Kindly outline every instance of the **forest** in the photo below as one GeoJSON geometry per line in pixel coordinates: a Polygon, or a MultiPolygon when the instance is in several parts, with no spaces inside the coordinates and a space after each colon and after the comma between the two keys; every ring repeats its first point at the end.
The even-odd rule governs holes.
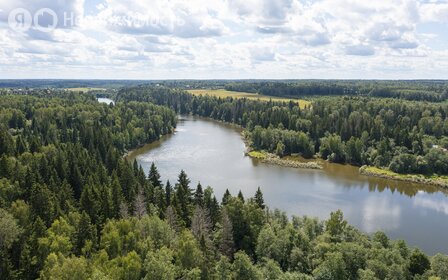
{"type": "MultiPolygon", "coordinates": [[[[156,140],[176,127],[176,113],[190,113],[239,124],[249,129],[254,145],[269,149],[283,142],[285,154],[297,152],[310,157],[317,151],[335,161],[396,161],[395,150],[407,148],[408,155],[417,157],[440,156],[430,144],[445,145],[446,116],[446,107],[440,105],[353,98],[338,100],[332,98],[314,103],[312,108],[301,110],[294,104],[196,97],[179,90],[160,87],[125,88],[117,94],[115,105],[100,104],[89,93],[77,93],[60,90],[33,90],[24,95],[0,94],[0,279],[326,279],[448,279],[448,255],[429,256],[417,248],[411,248],[403,240],[390,240],[383,232],[367,235],[348,224],[341,211],[334,211],[325,222],[315,218],[290,216],[265,204],[261,188],[251,197],[226,192],[222,198],[217,198],[210,186],[192,185],[186,173],[180,169],[176,182],[162,182],[157,166],[153,163],[148,174],[135,162],[127,162],[123,156],[129,150],[156,140]],[[347,154],[347,147],[360,148],[359,158],[347,154]],[[409,135],[404,134],[405,124],[412,125],[409,135]],[[390,157],[377,159],[384,154],[390,157]],[[400,115],[401,122],[394,121],[400,115]]],[[[426,168],[441,168],[430,161],[426,168]]]]}
{"type": "Polygon", "coordinates": [[[139,101],[150,102],[169,107],[181,114],[192,114],[241,125],[247,130],[252,148],[276,153],[282,156],[296,154],[309,158],[315,155],[332,162],[374,166],[389,169],[398,173],[435,174],[448,175],[448,117],[448,104],[417,101],[409,101],[387,98],[357,97],[321,97],[313,100],[312,105],[302,110],[293,102],[262,102],[244,99],[222,98],[206,96],[194,96],[181,90],[158,87],[141,87],[122,89],[117,96],[118,101],[139,101]]]}
{"type": "Polygon", "coordinates": [[[49,88],[53,89],[68,88],[92,88],[119,89],[125,87],[135,87],[140,85],[151,86],[155,86],[160,85],[174,89],[225,89],[230,91],[256,93],[261,95],[298,98],[307,98],[319,96],[339,96],[343,95],[352,96],[381,97],[409,100],[439,102],[444,101],[448,99],[448,82],[444,80],[352,80],[153,80],[149,81],[139,80],[0,80],[0,89],[4,88],[21,89],[29,89],[37,88],[44,89],[49,88]]]}
{"type": "Polygon", "coordinates": [[[224,85],[227,90],[257,93],[262,95],[290,97],[323,96],[339,96],[343,95],[354,96],[387,97],[408,100],[416,100],[438,102],[445,101],[448,97],[448,84],[444,81],[373,81],[349,80],[345,81],[335,80],[302,80],[300,81],[270,81],[248,82],[234,82],[224,85]]]}

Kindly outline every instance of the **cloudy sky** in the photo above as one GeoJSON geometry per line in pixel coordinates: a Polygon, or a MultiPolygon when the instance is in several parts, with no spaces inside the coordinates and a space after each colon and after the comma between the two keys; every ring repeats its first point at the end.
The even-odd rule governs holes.
{"type": "Polygon", "coordinates": [[[224,78],[230,79],[265,78],[279,79],[283,78],[402,79],[448,79],[448,1],[376,0],[95,0],[32,0],[0,0],[0,78],[65,78],[128,79],[201,79],[224,78]],[[24,8],[28,11],[31,19],[28,26],[17,24],[27,22],[17,8],[24,8]],[[42,7],[53,10],[57,20],[47,12],[42,12],[42,7]]]}

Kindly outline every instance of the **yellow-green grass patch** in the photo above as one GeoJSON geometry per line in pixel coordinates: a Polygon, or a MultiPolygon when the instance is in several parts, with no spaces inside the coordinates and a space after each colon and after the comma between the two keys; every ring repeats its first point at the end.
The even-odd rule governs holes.
{"type": "Polygon", "coordinates": [[[423,183],[441,186],[444,187],[448,187],[448,177],[446,176],[433,175],[427,176],[429,175],[415,174],[402,174],[396,173],[390,170],[375,167],[371,166],[364,166],[360,168],[360,173],[366,175],[374,176],[398,180],[411,182],[418,183],[423,183]]]}
{"type": "Polygon", "coordinates": [[[83,87],[80,87],[76,88],[68,88],[65,90],[77,92],[81,92],[98,91],[105,91],[105,89],[103,88],[93,88],[83,87]]]}
{"type": "Polygon", "coordinates": [[[266,156],[268,156],[266,152],[262,151],[252,151],[248,153],[249,156],[253,158],[260,159],[264,159],[268,157],[266,156]]]}
{"type": "Polygon", "coordinates": [[[271,100],[275,102],[287,102],[291,101],[299,103],[299,107],[304,108],[312,102],[300,99],[288,98],[261,95],[254,93],[240,92],[230,91],[222,89],[210,90],[212,89],[202,89],[200,90],[188,90],[188,92],[192,94],[197,96],[202,95],[214,96],[224,98],[230,97],[235,98],[245,98],[254,100],[267,101],[271,100]]]}

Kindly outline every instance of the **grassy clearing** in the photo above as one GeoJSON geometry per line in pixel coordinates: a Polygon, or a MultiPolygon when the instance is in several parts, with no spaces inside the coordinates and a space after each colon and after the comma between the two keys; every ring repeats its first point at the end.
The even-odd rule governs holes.
{"type": "Polygon", "coordinates": [[[364,175],[384,178],[397,180],[410,182],[427,184],[439,186],[444,187],[448,187],[448,176],[439,176],[435,175],[429,176],[418,174],[399,174],[392,171],[375,167],[369,166],[364,166],[360,168],[360,173],[364,175]]]}
{"type": "Polygon", "coordinates": [[[253,158],[260,159],[266,159],[267,157],[268,156],[266,152],[262,151],[252,151],[248,153],[249,156],[253,158]]]}
{"type": "Polygon", "coordinates": [[[322,166],[317,162],[313,161],[305,162],[301,162],[284,158],[281,158],[274,154],[268,153],[265,151],[252,151],[247,154],[251,157],[254,158],[261,160],[264,163],[281,166],[286,167],[294,168],[315,169],[322,169],[322,166]]]}
{"type": "Polygon", "coordinates": [[[288,101],[298,102],[300,107],[303,108],[312,102],[304,100],[299,99],[287,98],[268,96],[260,95],[252,93],[229,91],[222,89],[217,90],[188,90],[188,92],[194,95],[206,95],[219,97],[224,98],[228,97],[239,98],[244,98],[256,100],[267,101],[271,100],[277,102],[290,102],[288,101]]]}
{"type": "Polygon", "coordinates": [[[77,88],[68,88],[65,90],[71,91],[78,92],[82,92],[86,93],[84,92],[95,91],[105,91],[105,89],[103,88],[90,88],[84,87],[81,87],[77,88]]]}

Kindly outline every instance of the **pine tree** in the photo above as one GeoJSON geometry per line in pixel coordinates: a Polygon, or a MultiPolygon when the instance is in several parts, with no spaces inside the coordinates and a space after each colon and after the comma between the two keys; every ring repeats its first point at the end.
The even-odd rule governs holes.
{"type": "Polygon", "coordinates": [[[30,229],[30,237],[26,242],[24,248],[21,253],[20,259],[22,271],[21,278],[26,279],[37,279],[45,261],[46,255],[42,255],[42,253],[39,249],[39,238],[46,237],[46,227],[44,222],[41,218],[37,217],[30,229]]]}
{"type": "Polygon", "coordinates": [[[149,172],[148,178],[154,188],[163,186],[162,185],[162,181],[160,179],[161,177],[156,166],[154,162],[152,162],[149,172]]]}
{"type": "Polygon", "coordinates": [[[227,213],[227,210],[224,208],[222,212],[222,222],[221,220],[222,227],[222,231],[221,238],[219,246],[219,249],[222,254],[226,256],[230,259],[232,259],[234,250],[233,232],[232,223],[227,213]]]}
{"type": "Polygon", "coordinates": [[[171,199],[173,198],[171,198],[173,190],[173,189],[169,181],[169,179],[166,183],[165,190],[165,197],[166,205],[169,206],[171,205],[171,199]]]}
{"type": "Polygon", "coordinates": [[[95,225],[92,224],[89,215],[84,211],[83,211],[77,228],[76,237],[76,245],[75,249],[78,255],[81,254],[82,250],[86,244],[87,241],[91,241],[94,245],[96,243],[97,235],[95,225]]]}
{"type": "Polygon", "coordinates": [[[123,200],[122,195],[121,186],[116,173],[117,172],[113,171],[112,176],[111,190],[112,208],[113,217],[118,218],[120,210],[120,206],[123,200]]]}
{"type": "Polygon", "coordinates": [[[134,204],[134,216],[135,216],[139,219],[143,217],[147,213],[147,209],[144,195],[142,190],[140,189],[135,199],[134,204]]]}
{"type": "Polygon", "coordinates": [[[202,187],[200,183],[198,183],[195,193],[194,198],[195,205],[202,207],[204,206],[204,193],[202,187]]]}
{"type": "Polygon", "coordinates": [[[92,221],[92,222],[96,224],[99,220],[99,199],[94,187],[89,184],[85,186],[83,191],[81,195],[80,201],[81,209],[87,213],[92,221]]]}
{"type": "Polygon", "coordinates": [[[207,187],[204,192],[204,207],[208,212],[211,220],[212,228],[214,228],[219,219],[220,211],[220,206],[216,198],[217,197],[213,195],[213,190],[211,187],[207,187]]]}
{"type": "Polygon", "coordinates": [[[114,216],[113,211],[112,209],[113,203],[112,201],[110,187],[106,185],[101,185],[99,189],[100,189],[99,194],[100,201],[99,202],[100,214],[101,220],[100,218],[100,223],[103,224],[105,223],[107,219],[115,217],[114,216]]]}
{"type": "Polygon", "coordinates": [[[161,187],[157,187],[159,188],[155,188],[154,193],[154,203],[157,207],[159,211],[159,217],[163,219],[165,210],[166,210],[166,195],[164,189],[161,187]]]}
{"type": "Polygon", "coordinates": [[[45,223],[48,227],[53,222],[54,214],[55,214],[54,207],[54,201],[53,196],[51,192],[46,185],[42,185],[34,184],[31,191],[31,195],[30,200],[32,211],[36,216],[41,218],[45,223]]]}
{"type": "Polygon", "coordinates": [[[17,137],[16,144],[16,153],[17,155],[21,155],[23,153],[27,151],[27,147],[25,142],[21,134],[17,137]]]}
{"type": "Polygon", "coordinates": [[[257,192],[256,190],[255,196],[254,198],[256,203],[261,209],[265,209],[265,206],[262,192],[261,191],[260,187],[258,187],[257,192]]]}
{"type": "Polygon", "coordinates": [[[192,206],[193,198],[192,191],[189,187],[190,180],[188,178],[185,172],[182,170],[178,178],[178,182],[176,185],[176,194],[177,206],[176,211],[180,216],[183,221],[188,228],[192,224],[190,219],[192,212],[192,206]]]}
{"type": "Polygon", "coordinates": [[[128,206],[126,202],[122,201],[120,204],[119,211],[119,217],[122,219],[128,219],[129,217],[129,210],[128,206]]]}
{"type": "Polygon", "coordinates": [[[119,161],[119,163],[117,173],[120,183],[123,194],[127,202],[132,203],[135,199],[136,194],[137,196],[137,183],[135,178],[134,173],[130,164],[125,161],[121,160],[123,161],[119,161]]]}
{"type": "Polygon", "coordinates": [[[230,200],[231,196],[232,197],[228,189],[227,188],[223,196],[222,200],[222,204],[223,206],[227,205],[230,200]]]}
{"type": "Polygon", "coordinates": [[[209,245],[210,239],[211,224],[209,215],[208,214],[204,209],[199,206],[196,206],[193,216],[192,221],[191,231],[198,241],[200,241],[202,237],[203,238],[204,238],[208,245],[207,246],[209,245]]]}
{"type": "Polygon", "coordinates": [[[2,126],[1,128],[0,126],[0,155],[4,154],[7,155],[13,155],[15,148],[14,141],[10,133],[9,133],[7,128],[2,126]]]}
{"type": "Polygon", "coordinates": [[[165,219],[170,226],[174,231],[178,231],[179,229],[179,225],[178,223],[179,219],[173,207],[172,206],[168,206],[165,212],[165,219]]]}
{"type": "Polygon", "coordinates": [[[244,197],[241,190],[240,190],[237,197],[244,203],[245,201],[244,197]]]}

